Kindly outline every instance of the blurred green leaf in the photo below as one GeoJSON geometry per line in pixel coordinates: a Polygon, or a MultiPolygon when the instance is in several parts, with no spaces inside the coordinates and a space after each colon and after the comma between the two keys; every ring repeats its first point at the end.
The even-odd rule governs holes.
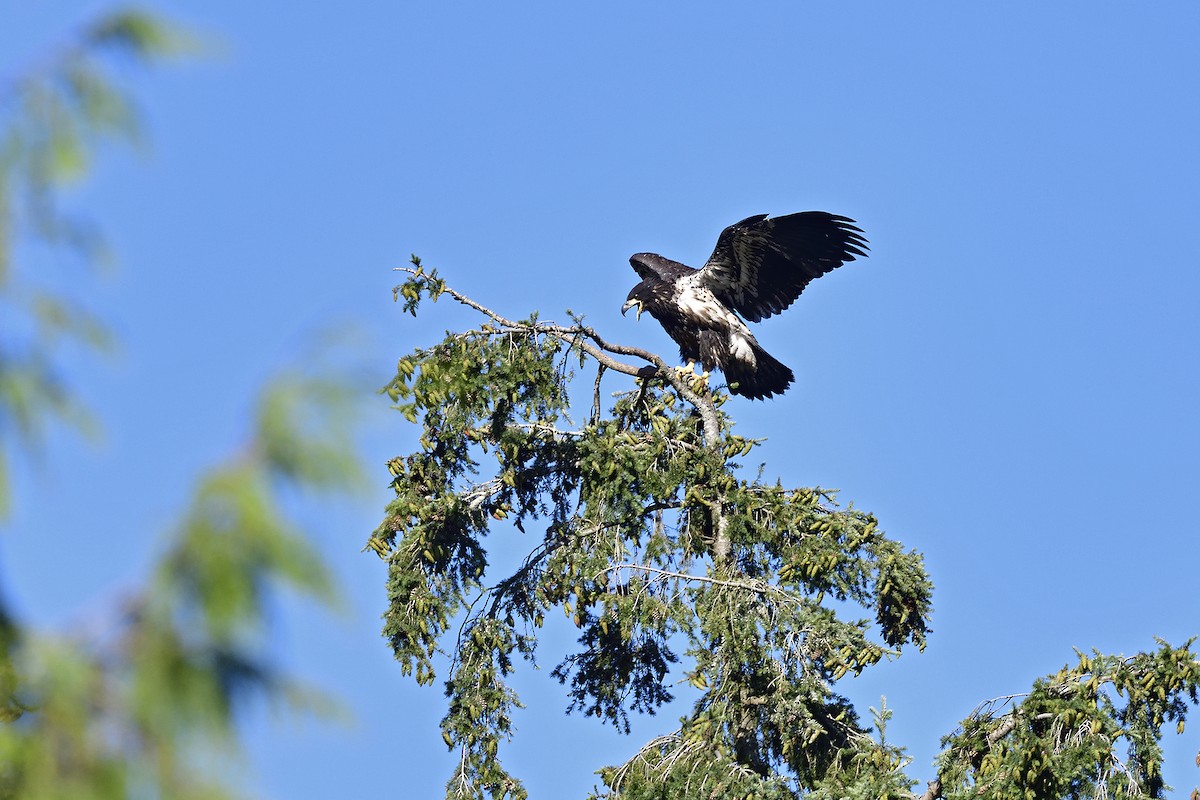
{"type": "Polygon", "coordinates": [[[292,479],[304,481],[312,487],[344,490],[361,484],[362,473],[358,464],[350,455],[354,449],[350,438],[355,406],[355,384],[324,378],[294,374],[279,380],[264,395],[259,404],[257,418],[262,435],[263,456],[271,468],[292,479]],[[323,437],[297,435],[297,431],[322,430],[323,437]]]}
{"type": "Polygon", "coordinates": [[[107,16],[91,28],[86,36],[87,43],[99,47],[109,47],[128,52],[143,60],[152,60],[173,57],[198,55],[205,50],[204,41],[190,30],[170,23],[154,13],[135,9],[128,9],[107,16]]]}

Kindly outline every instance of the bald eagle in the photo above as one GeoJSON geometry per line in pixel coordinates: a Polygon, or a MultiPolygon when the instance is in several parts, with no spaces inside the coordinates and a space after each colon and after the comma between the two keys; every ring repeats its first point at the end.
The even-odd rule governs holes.
{"type": "Polygon", "coordinates": [[[650,313],[680,347],[681,356],[690,363],[700,362],[704,370],[721,369],[732,393],[760,400],[785,391],[795,377],[790,369],[764,351],[741,318],[754,323],[784,310],[796,300],[809,282],[860,256],[866,256],[867,242],[852,219],[820,211],[810,211],[772,218],[764,214],[749,217],[724,229],[708,262],[698,270],[654,253],[637,253],[629,261],[643,281],[630,291],[621,314],[632,308],[650,313]]]}

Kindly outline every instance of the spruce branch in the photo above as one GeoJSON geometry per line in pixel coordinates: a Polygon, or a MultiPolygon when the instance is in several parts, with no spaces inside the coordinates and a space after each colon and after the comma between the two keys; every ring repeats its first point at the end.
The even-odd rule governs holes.
{"type": "MultiPolygon", "coordinates": [[[[716,404],[710,391],[698,392],[660,356],[642,348],[611,342],[600,336],[593,328],[579,323],[569,326],[534,321],[524,322],[513,321],[488,307],[437,280],[437,293],[449,294],[456,301],[485,315],[507,332],[551,336],[573,347],[577,347],[596,360],[602,369],[609,369],[644,380],[653,377],[661,378],[695,409],[703,421],[704,443],[718,455],[721,451],[721,424],[716,404]],[[638,367],[618,360],[612,356],[632,356],[646,361],[653,369],[638,367]]],[[[728,521],[722,500],[711,505],[714,523],[713,558],[716,565],[726,565],[731,552],[728,521]]],[[[394,271],[404,272],[415,278],[431,278],[414,258],[414,267],[395,267],[394,271]]],[[[595,383],[598,391],[600,374],[595,383]]]]}

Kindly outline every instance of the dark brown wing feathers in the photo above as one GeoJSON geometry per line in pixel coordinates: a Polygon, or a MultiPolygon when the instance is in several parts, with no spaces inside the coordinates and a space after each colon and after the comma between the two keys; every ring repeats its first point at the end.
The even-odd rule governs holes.
{"type": "Polygon", "coordinates": [[[810,211],[773,218],[763,215],[756,215],[729,226],[721,234],[712,255],[701,271],[701,280],[721,301],[750,321],[755,322],[780,312],[792,304],[811,281],[858,257],[866,255],[867,242],[853,220],[826,212],[810,211]]]}

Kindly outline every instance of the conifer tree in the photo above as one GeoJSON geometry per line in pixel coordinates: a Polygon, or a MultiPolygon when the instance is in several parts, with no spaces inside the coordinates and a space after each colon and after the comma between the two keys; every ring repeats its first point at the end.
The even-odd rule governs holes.
{"type": "Polygon", "coordinates": [[[869,721],[838,691],[838,681],[927,642],[933,590],[921,556],[886,534],[878,519],[819,487],[792,488],[745,463],[760,441],[736,433],[724,392],[705,377],[677,370],[651,352],[610,342],[577,318],[564,325],[529,318],[514,321],[454,290],[415,257],[395,295],[415,317],[425,301],[448,296],[480,313],[480,325],[403,356],[386,391],[398,411],[421,429],[419,450],[388,462],[395,496],[367,545],[389,564],[384,634],[404,672],[423,685],[443,679],[448,703],[440,733],[459,759],[447,785],[447,798],[524,798],[523,782],[504,768],[501,748],[513,733],[513,710],[521,705],[508,677],[538,653],[538,634],[548,614],[563,613],[579,631],[577,649],[557,655],[552,675],[565,685],[567,712],[581,712],[628,732],[630,712],[653,712],[672,698],[670,673],[675,667],[702,695],[677,726],[652,739],[623,765],[597,766],[604,787],[595,797],[626,800],[657,798],[1022,798],[1162,796],[1160,732],[1169,720],[1181,727],[1200,680],[1191,642],[1126,658],[1092,654],[1035,683],[1031,691],[980,704],[944,742],[936,777],[921,794],[907,775],[905,751],[883,736],[891,712],[882,704],[869,721]],[[495,555],[522,545],[528,548],[516,569],[496,570],[495,555]],[[606,401],[606,376],[619,377],[619,391],[606,401]]]}

